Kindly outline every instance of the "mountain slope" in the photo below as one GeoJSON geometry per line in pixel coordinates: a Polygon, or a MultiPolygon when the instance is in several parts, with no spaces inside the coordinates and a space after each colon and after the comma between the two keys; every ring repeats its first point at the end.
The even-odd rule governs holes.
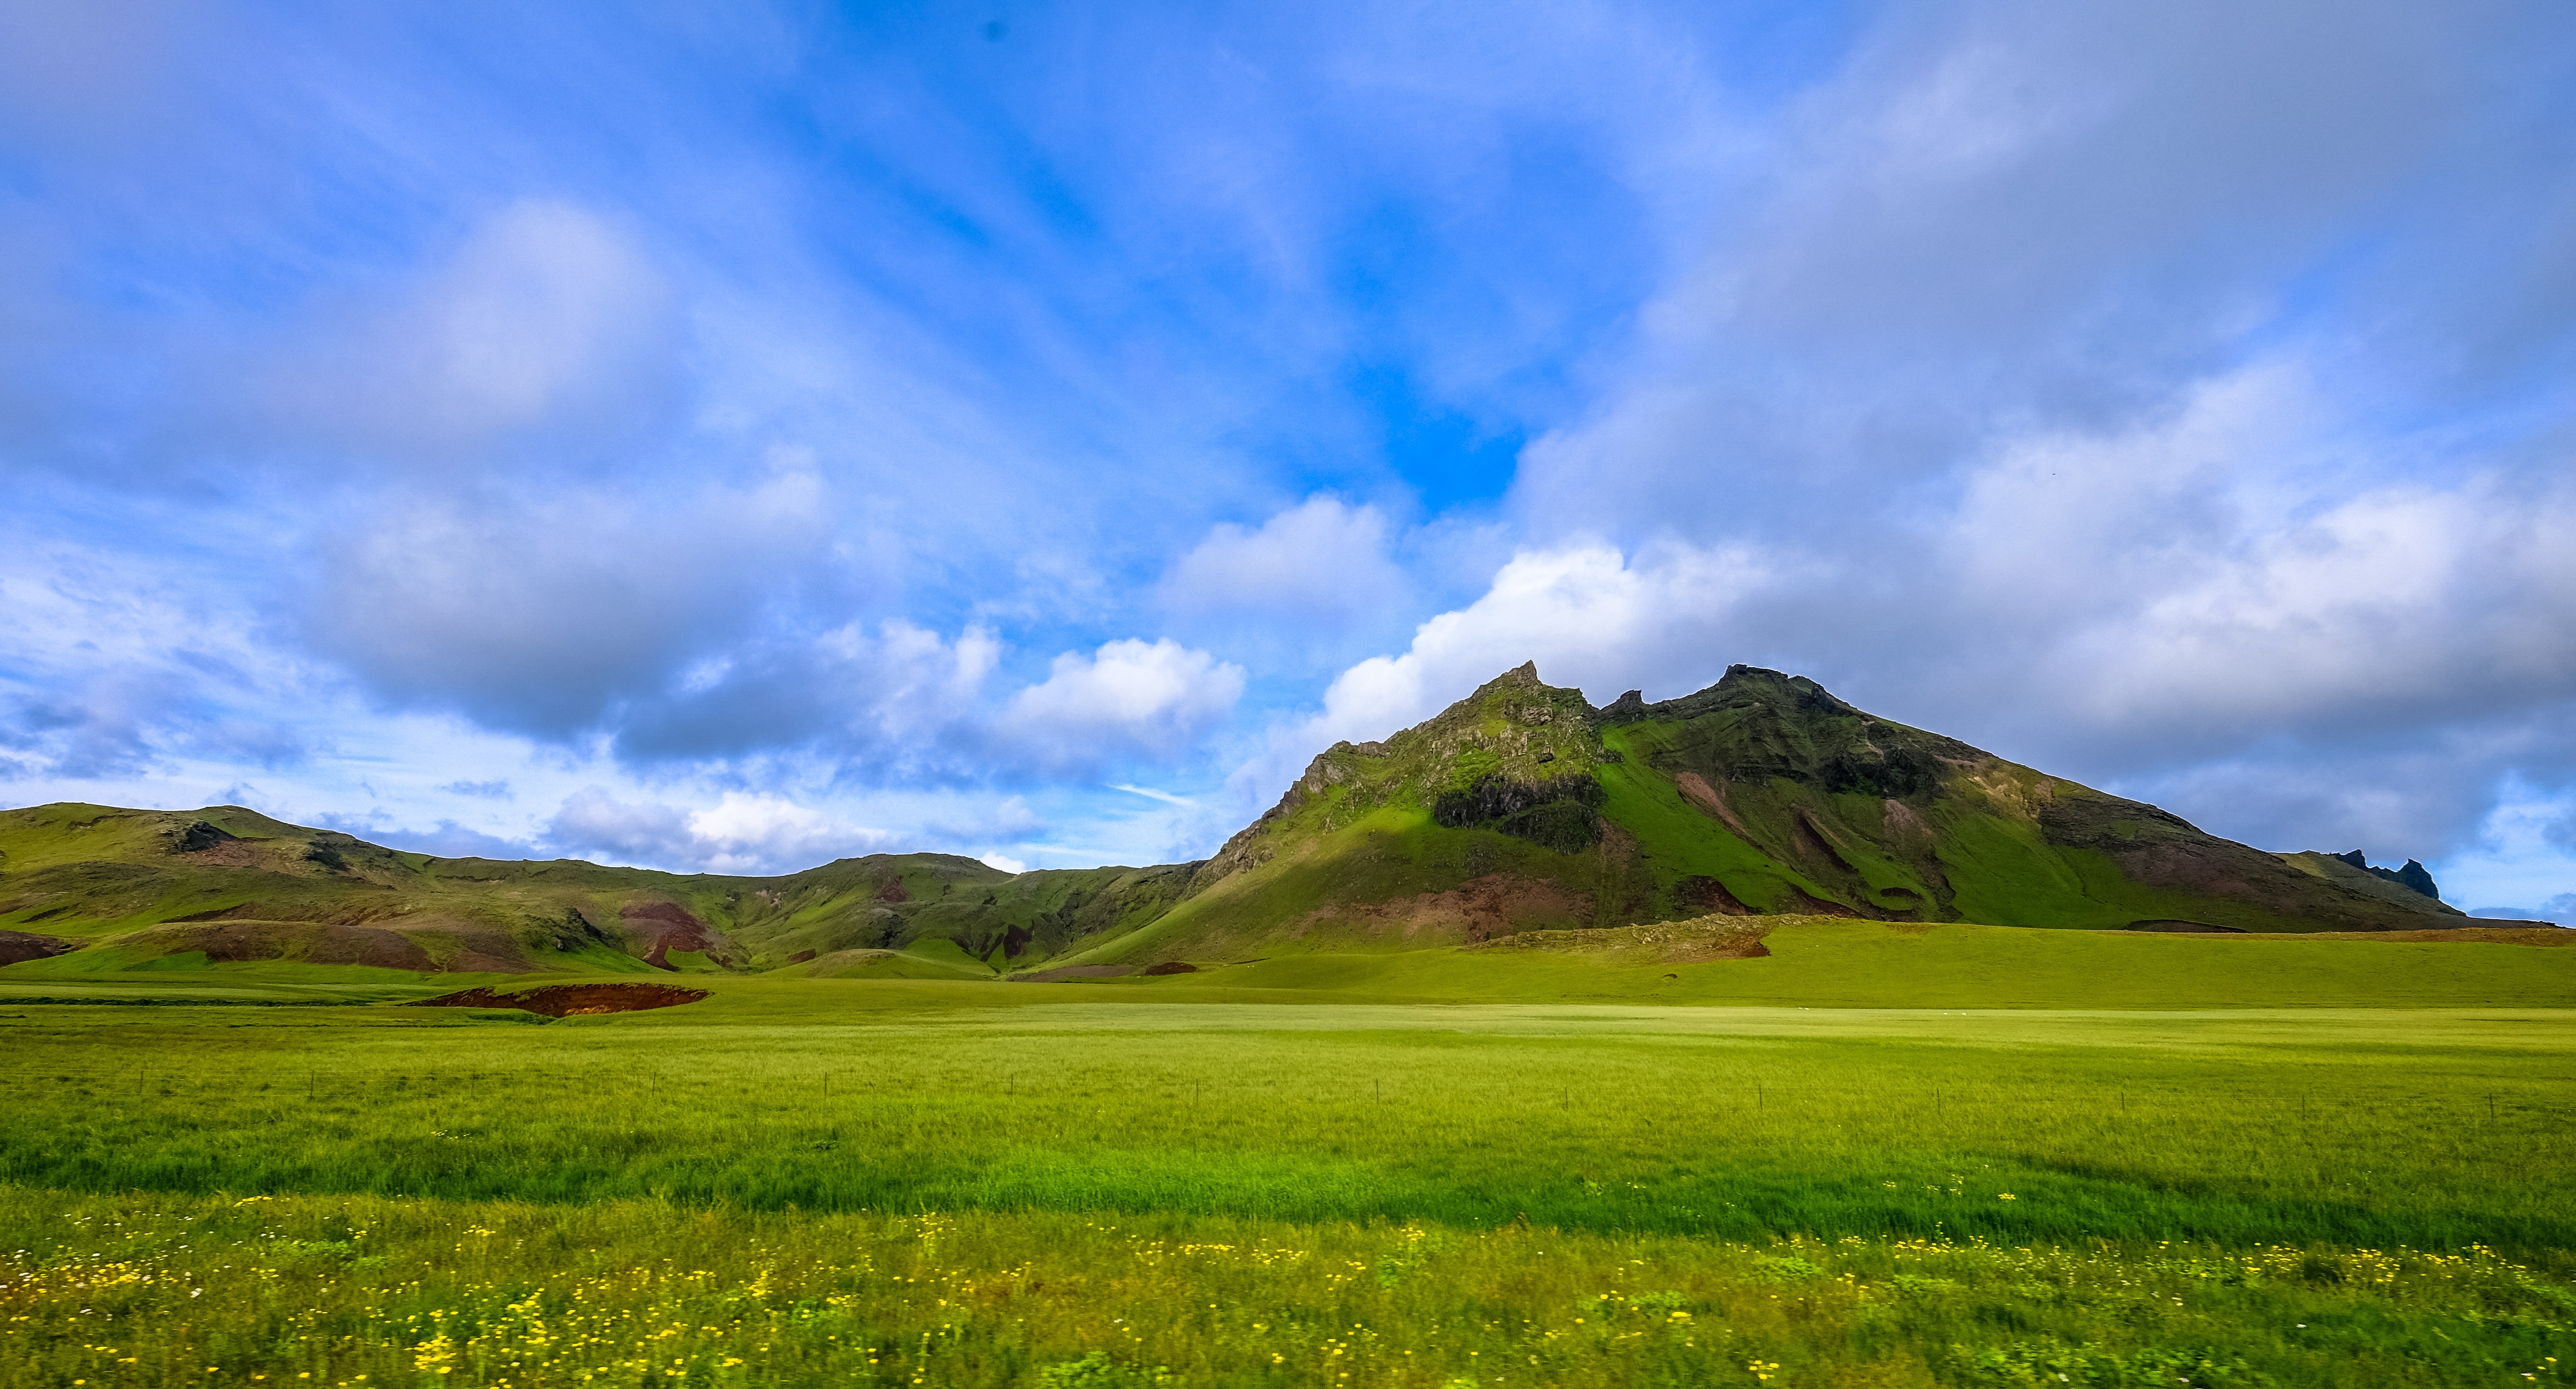
{"type": "Polygon", "coordinates": [[[1522,931],[1613,927],[1722,914],[1793,914],[2034,927],[2276,932],[2409,930],[2467,924],[2413,863],[2402,873],[2367,868],[2355,855],[2271,854],[2203,833],[2177,817],[1855,709],[1806,678],[1737,665],[1709,690],[1650,705],[1635,691],[1599,710],[1523,665],[1383,743],[1338,744],[1317,757],[1279,803],[1203,863],[1008,874],[952,854],[875,855],[767,878],[682,875],[585,863],[437,859],[282,823],[235,806],[167,813],[64,804],[0,813],[0,966],[17,978],[259,962],[420,972],[794,969],[801,973],[987,978],[1000,971],[1464,944],[1522,931]]]}
{"type": "Polygon", "coordinates": [[[1081,962],[1216,958],[1324,949],[1397,949],[1470,942],[1518,930],[1622,925],[1719,913],[1800,913],[2044,927],[2267,931],[2394,930],[2467,923],[2454,909],[2334,861],[2328,868],[2209,836],[2169,813],[2041,773],[1949,738],[1872,717],[1804,678],[1739,665],[1700,693],[1649,705],[1635,691],[1596,711],[1574,690],[1545,686],[1527,665],[1494,680],[1430,721],[1378,743],[1340,744],[1320,755],[1281,801],[1199,870],[1189,899],[1146,929],[1084,951],[1081,962]]]}
{"type": "Polygon", "coordinates": [[[385,849],[339,832],[291,826],[236,806],[167,813],[67,803],[0,813],[0,966],[15,961],[13,977],[257,962],[420,972],[517,973],[541,970],[725,970],[774,967],[849,951],[920,952],[953,972],[991,973],[985,962],[1043,957],[1080,940],[1142,924],[1178,898],[1196,865],[1007,874],[970,859],[939,854],[877,855],[769,879],[675,874],[574,861],[528,862],[440,858],[385,849]]]}

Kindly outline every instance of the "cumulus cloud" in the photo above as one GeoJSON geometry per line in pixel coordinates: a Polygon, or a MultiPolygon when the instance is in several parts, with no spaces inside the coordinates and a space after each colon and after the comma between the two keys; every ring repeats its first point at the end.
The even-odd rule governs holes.
{"type": "Polygon", "coordinates": [[[1244,670],[1164,638],[1151,643],[1124,638],[1104,644],[1089,656],[1070,651],[1055,658],[1048,679],[1017,692],[993,726],[997,741],[1042,768],[1060,771],[1099,766],[1121,756],[1163,760],[1181,753],[1231,711],[1244,690],[1244,670]]]}
{"type": "Polygon", "coordinates": [[[889,832],[841,821],[778,796],[728,791],[714,807],[692,811],[660,802],[624,802],[602,788],[592,787],[570,796],[547,825],[543,838],[553,847],[599,861],[683,871],[760,875],[792,872],[834,859],[885,851],[897,842],[889,832]]]}
{"type": "Polygon", "coordinates": [[[1610,544],[1592,542],[1523,552],[1501,567],[1482,597],[1421,624],[1404,652],[1360,661],[1331,682],[1318,713],[1271,730],[1260,753],[1231,774],[1228,787],[1238,808],[1276,794],[1315,752],[1337,740],[1376,740],[1423,720],[1508,669],[1533,660],[1547,683],[1582,688],[1595,703],[1605,703],[1627,688],[1658,687],[1662,698],[1680,681],[1705,683],[1711,672],[1750,653],[1731,634],[1740,607],[1767,598],[1782,577],[1763,558],[1747,550],[1664,545],[1632,559],[1610,544]]]}
{"type": "Polygon", "coordinates": [[[1428,716],[1505,670],[1534,659],[1548,683],[1583,687],[1603,703],[1624,688],[1660,682],[1726,663],[1723,636],[1734,610],[1778,581],[1762,560],[1744,550],[1665,546],[1632,560],[1611,546],[1596,543],[1520,553],[1498,571],[1488,591],[1471,604],[1422,623],[1406,652],[1363,660],[1329,686],[1312,737],[1376,739],[1428,716]]]}
{"type": "Polygon", "coordinates": [[[462,497],[407,497],[351,521],[348,533],[330,541],[299,613],[305,637],[316,649],[345,663],[393,705],[454,708],[491,727],[559,740],[597,724],[615,703],[656,693],[681,669],[751,624],[772,583],[817,555],[825,538],[817,520],[824,485],[810,473],[789,472],[743,489],[713,488],[658,504],[617,491],[579,489],[532,497],[499,490],[462,497]]]}
{"type": "Polygon", "coordinates": [[[1180,615],[1331,627],[1402,605],[1409,595],[1410,583],[1388,556],[1389,528],[1385,516],[1374,506],[1353,506],[1338,497],[1319,495],[1275,515],[1256,528],[1221,522],[1168,570],[1157,590],[1165,607],[1180,615]]]}

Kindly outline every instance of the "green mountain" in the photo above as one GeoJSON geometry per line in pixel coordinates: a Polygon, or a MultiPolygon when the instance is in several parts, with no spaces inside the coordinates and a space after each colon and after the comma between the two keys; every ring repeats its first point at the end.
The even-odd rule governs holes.
{"type": "Polygon", "coordinates": [[[1807,679],[1740,665],[1702,692],[1650,705],[1633,690],[1602,710],[1521,666],[1425,723],[1380,742],[1337,745],[1318,756],[1280,802],[1195,873],[1190,898],[1143,930],[1086,951],[1084,960],[1220,959],[1318,949],[1398,949],[1475,941],[1521,930],[1610,927],[1715,914],[1826,914],[1894,921],[1966,921],[2027,927],[2274,932],[2420,929],[2468,923],[2456,909],[2327,854],[2274,855],[2203,833],[2178,817],[1856,709],[1807,679]]]}
{"type": "Polygon", "coordinates": [[[994,962],[1059,953],[1075,942],[1130,930],[1166,910],[1186,886],[1191,868],[1107,868],[1012,875],[952,854],[875,855],[770,878],[683,875],[565,860],[530,862],[440,858],[386,849],[334,831],[295,827],[236,806],[164,813],[65,803],[0,813],[0,961],[12,979],[249,963],[323,969],[506,974],[573,969],[648,972],[792,968],[800,972],[991,977],[994,962]]]}
{"type": "Polygon", "coordinates": [[[2176,817],[1854,709],[1808,679],[1739,665],[1700,693],[1649,705],[1634,691],[1601,710],[1523,665],[1422,724],[1375,743],[1338,744],[1317,757],[1276,806],[1203,863],[1008,874],[951,854],[874,855],[771,878],[682,875],[592,864],[431,858],[276,821],[236,806],[167,813],[65,803],[0,813],[0,962],[10,979],[226,965],[447,972],[784,970],[802,974],[991,977],[1002,970],[1116,972],[1152,964],[1468,944],[1523,931],[1603,928],[1716,915],[1832,915],[1888,921],[2174,931],[2390,931],[2469,924],[2434,895],[2420,864],[2390,873],[2344,855],[2264,852],[2204,833],[2176,817]]]}

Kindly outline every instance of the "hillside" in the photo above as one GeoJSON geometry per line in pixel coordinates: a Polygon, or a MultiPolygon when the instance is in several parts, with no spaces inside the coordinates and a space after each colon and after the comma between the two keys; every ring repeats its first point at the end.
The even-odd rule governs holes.
{"type": "Polygon", "coordinates": [[[1816,915],[1907,922],[2192,932],[2388,932],[2469,924],[2435,896],[2421,866],[2374,870],[2353,854],[2271,854],[2206,834],[2174,816],[1852,708],[1808,679],[1738,665],[1709,690],[1650,705],[1634,691],[1602,710],[1521,666],[1426,722],[1379,742],[1338,744],[1319,755],[1277,804],[1204,863],[1006,873],[952,854],[873,855],[770,878],[683,875],[574,861],[514,862],[409,854],[229,806],[171,813],[65,803],[0,813],[0,964],[14,980],[253,964],[315,972],[773,971],[816,977],[986,978],[1038,968],[1120,970],[1166,961],[1214,962],[1326,951],[1390,951],[1477,942],[1517,932],[1606,928],[1717,915],[1816,915]]]}
{"type": "Polygon", "coordinates": [[[1827,914],[1879,920],[2194,932],[2390,931],[2468,924],[2458,910],[2329,854],[2274,855],[2204,833],[2177,817],[1852,708],[1810,680],[1741,665],[1691,696],[1648,705],[1635,691],[1601,710],[1523,666],[1496,679],[1426,723],[1379,742],[1339,744],[1318,756],[1280,802],[1197,871],[1189,900],[1144,930],[1086,951],[1083,960],[1224,959],[1326,949],[1388,950],[1465,943],[1522,930],[1612,927],[1710,914],[1827,914]]]}
{"type": "Polygon", "coordinates": [[[1194,865],[1009,873],[952,854],[875,855],[772,878],[683,875],[566,860],[527,862],[442,858],[394,851],[333,831],[291,826],[237,806],[164,813],[68,803],[0,813],[0,961],[15,979],[255,963],[316,969],[511,974],[538,971],[734,971],[806,964],[858,973],[909,973],[925,963],[946,976],[990,977],[985,960],[1056,953],[1072,942],[1134,927],[1162,912],[1181,891],[1194,865]]]}

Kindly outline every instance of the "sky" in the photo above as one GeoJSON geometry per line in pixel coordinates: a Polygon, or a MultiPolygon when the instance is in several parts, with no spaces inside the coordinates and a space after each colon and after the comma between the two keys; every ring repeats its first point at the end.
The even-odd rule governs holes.
{"type": "Polygon", "coordinates": [[[407,848],[758,874],[876,851],[957,851],[1012,869],[1204,857],[1333,740],[1390,734],[1524,660],[1595,701],[1688,694],[1738,661],[1811,675],[1859,706],[2127,796],[2253,845],[2422,859],[2458,906],[2576,921],[2576,15],[2559,2],[1675,4],[587,5],[16,0],[0,30],[0,801],[252,808],[407,848]]]}

